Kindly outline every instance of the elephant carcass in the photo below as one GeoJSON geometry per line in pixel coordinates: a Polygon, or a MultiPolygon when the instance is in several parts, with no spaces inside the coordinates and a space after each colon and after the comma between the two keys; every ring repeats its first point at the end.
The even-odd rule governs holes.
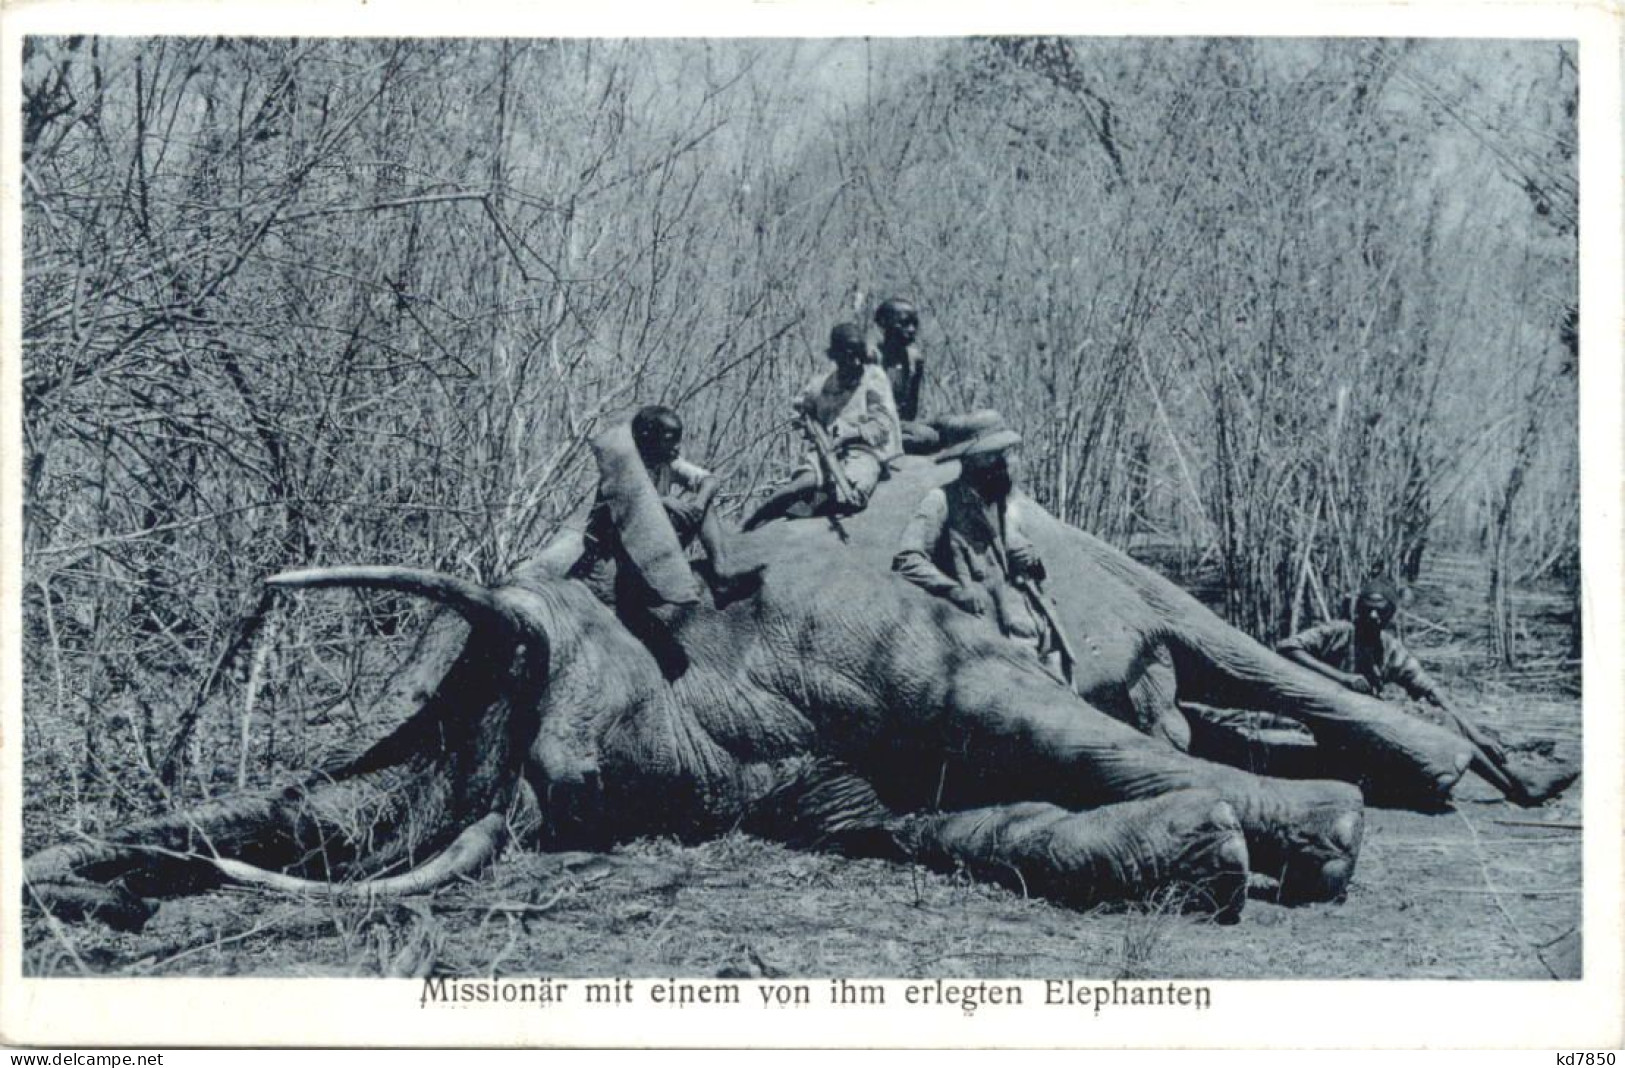
{"type": "MultiPolygon", "coordinates": [[[[233,860],[297,878],[336,880],[394,874],[456,842],[441,867],[465,870],[484,856],[458,836],[506,807],[522,774],[549,811],[545,836],[577,847],[655,833],[699,837],[737,826],[793,841],[963,866],[1078,905],[1149,895],[1173,886],[1195,888],[1191,900],[1233,915],[1249,868],[1278,879],[1285,898],[1334,899],[1346,889],[1359,847],[1361,795],[1347,783],[1273,780],[1190,757],[1107,716],[981,622],[905,583],[888,569],[898,536],[922,493],[953,473],[950,466],[908,461],[839,533],[823,518],[780,522],[739,540],[740,558],[768,566],[759,592],[722,609],[708,603],[652,614],[637,638],[581,585],[561,577],[547,553],[490,591],[438,575],[375,567],[296,573],[274,580],[283,587],[367,586],[419,593],[454,607],[469,623],[428,641],[411,676],[429,696],[419,711],[355,762],[304,779],[279,795],[229,801],[129,828],[105,841],[57,846],[29,859],[26,875],[36,898],[78,901],[88,883],[113,883],[141,896],[246,874],[233,860]]],[[[1150,664],[1171,664],[1176,690],[1226,687],[1298,718],[1348,751],[1367,754],[1416,797],[1445,797],[1467,760],[1445,732],[1393,722],[1380,704],[1345,700],[1235,632],[1148,571],[1022,502],[1081,657],[1080,690],[1094,700],[1124,700],[1150,664]]],[[[365,881],[347,892],[378,893],[381,883],[365,881]]]]}

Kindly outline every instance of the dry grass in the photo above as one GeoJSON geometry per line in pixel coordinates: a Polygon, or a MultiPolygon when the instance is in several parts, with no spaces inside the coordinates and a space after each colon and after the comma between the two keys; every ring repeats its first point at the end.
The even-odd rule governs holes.
{"type": "MultiPolygon", "coordinates": [[[[651,841],[568,866],[548,856],[512,856],[482,881],[444,892],[430,904],[373,906],[318,904],[255,894],[221,894],[167,903],[143,935],[118,934],[90,924],[65,928],[62,935],[89,969],[131,976],[191,975],[374,976],[386,974],[616,976],[1064,977],[1069,976],[1260,978],[1545,978],[1578,974],[1564,936],[1579,928],[1579,834],[1495,823],[1499,817],[1568,822],[1579,817],[1578,791],[1532,816],[1470,792],[1455,817],[1373,810],[1359,871],[1346,903],[1289,909],[1254,900],[1237,926],[1221,926],[1162,907],[1080,913],[958,878],[881,863],[799,853],[739,835],[692,847],[651,841]]],[[[36,974],[77,974],[63,941],[47,936],[30,948],[28,970],[36,974]]]]}
{"type": "MultiPolygon", "coordinates": [[[[691,847],[660,841],[639,842],[606,856],[511,855],[483,880],[444,892],[428,904],[374,906],[318,904],[249,893],[220,894],[168,903],[142,935],[118,934],[88,923],[37,936],[26,969],[34,974],[77,974],[68,945],[90,970],[127,975],[241,975],[312,976],[401,974],[399,959],[415,960],[413,971],[450,975],[715,975],[1056,977],[1071,976],[1262,978],[1551,978],[1579,974],[1569,937],[1580,923],[1580,835],[1562,825],[1580,821],[1580,788],[1537,812],[1516,809],[1474,783],[1463,789],[1455,816],[1371,810],[1361,863],[1346,903],[1289,909],[1253,900],[1239,925],[1224,927],[1162,907],[1080,913],[964,879],[882,863],[808,854],[738,835],[691,847]]],[[[1510,736],[1522,705],[1500,700],[1489,706],[1510,736]]]]}

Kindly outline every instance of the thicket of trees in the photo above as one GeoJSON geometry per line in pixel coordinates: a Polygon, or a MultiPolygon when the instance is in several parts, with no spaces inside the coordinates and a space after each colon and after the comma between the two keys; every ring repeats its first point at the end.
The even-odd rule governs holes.
{"type": "MultiPolygon", "coordinates": [[[[587,441],[605,421],[657,400],[684,411],[690,451],[723,471],[735,501],[776,478],[800,448],[785,430],[786,399],[819,366],[827,329],[895,292],[923,308],[930,411],[999,406],[1025,435],[1028,488],[1050,509],[1121,544],[1156,541],[1220,563],[1231,619],[1265,639],[1325,614],[1373,567],[1412,578],[1434,544],[1479,546],[1494,562],[1490,609],[1503,621],[1508,583],[1553,571],[1577,577],[1575,54],[1564,43],[1025,39],[863,42],[397,41],[36,38],[25,42],[23,80],[25,603],[30,787],[89,806],[140,807],[162,792],[255,781],[282,763],[306,765],[349,738],[369,632],[392,634],[415,607],[386,600],[271,611],[256,583],[280,567],[341,562],[406,562],[494,580],[566,520],[591,490],[587,441]],[[231,711],[188,729],[226,688],[231,711]]],[[[1516,653],[1499,627],[1494,656],[1516,653]]]]}

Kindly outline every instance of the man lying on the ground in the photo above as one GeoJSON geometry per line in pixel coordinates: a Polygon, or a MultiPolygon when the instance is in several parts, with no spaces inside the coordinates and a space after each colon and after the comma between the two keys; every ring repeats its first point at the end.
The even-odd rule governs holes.
{"type": "Polygon", "coordinates": [[[1353,691],[1381,698],[1386,685],[1395,684],[1411,697],[1440,709],[1460,734],[1475,745],[1473,769],[1518,804],[1539,804],[1572,782],[1574,775],[1537,784],[1511,770],[1501,741],[1468,720],[1447,702],[1432,679],[1389,627],[1397,611],[1398,592],[1385,580],[1375,580],[1361,589],[1355,600],[1353,621],[1329,621],[1291,636],[1276,647],[1279,654],[1353,691]]]}

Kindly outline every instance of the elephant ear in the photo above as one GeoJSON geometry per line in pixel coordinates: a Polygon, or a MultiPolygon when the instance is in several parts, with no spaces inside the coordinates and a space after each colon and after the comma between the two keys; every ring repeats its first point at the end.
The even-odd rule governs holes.
{"type": "Polygon", "coordinates": [[[625,554],[619,566],[633,566],[653,593],[667,604],[686,605],[699,603],[699,584],[653,483],[637,451],[628,423],[620,423],[602,433],[592,442],[599,473],[600,492],[620,536],[625,554]]]}

